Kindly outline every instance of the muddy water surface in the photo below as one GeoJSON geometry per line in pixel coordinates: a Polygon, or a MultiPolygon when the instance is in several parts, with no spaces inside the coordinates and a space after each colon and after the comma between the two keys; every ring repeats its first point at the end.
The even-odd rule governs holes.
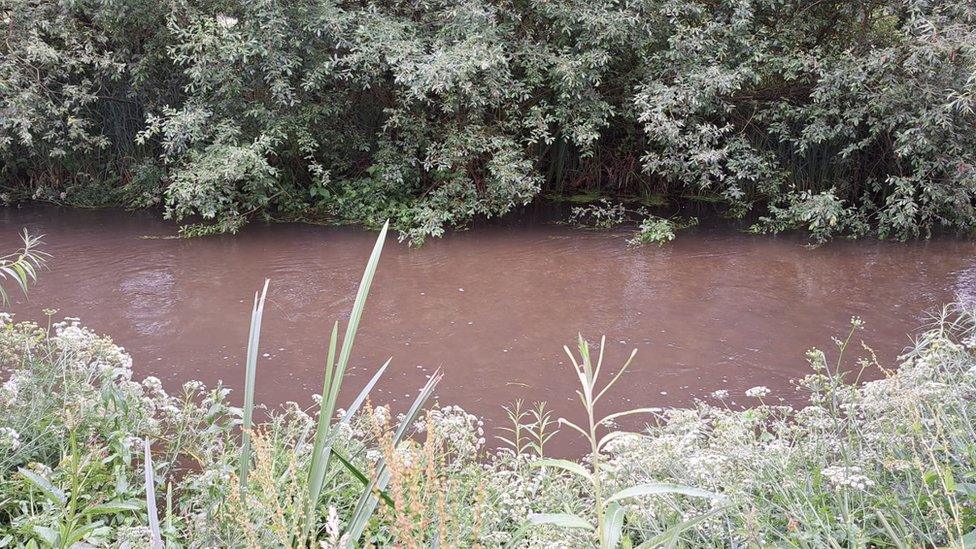
{"type": "MultiPolygon", "coordinates": [[[[806,373],[805,349],[830,346],[830,337],[844,331],[852,314],[859,314],[868,324],[863,337],[889,362],[903,349],[926,312],[952,299],[976,300],[976,241],[951,238],[905,244],[872,241],[840,242],[809,250],[800,238],[751,236],[720,226],[688,230],[669,246],[628,249],[623,233],[582,231],[528,220],[455,233],[417,249],[388,241],[357,339],[348,398],[386,358],[393,356],[392,368],[373,394],[373,402],[403,408],[430,374],[440,367],[446,374],[437,394],[441,404],[457,404],[497,425],[504,415],[499,406],[519,398],[548,401],[557,413],[576,418],[575,381],[561,348],[581,332],[595,342],[602,333],[608,336],[607,361],[614,367],[635,347],[639,351],[634,365],[608,400],[607,408],[686,405],[718,389],[728,389],[736,404],[748,403],[742,392],[755,385],[770,386],[774,398],[799,401],[789,381],[806,373]]],[[[290,225],[250,226],[237,236],[184,240],[171,239],[175,229],[155,214],[0,208],[0,244],[5,251],[15,248],[21,226],[44,235],[53,260],[27,301],[16,295],[16,318],[43,320],[42,308],[53,307],[112,337],[134,356],[136,376],[156,375],[172,388],[191,378],[241,388],[250,299],[265,277],[271,278],[257,379],[257,401],[270,405],[292,400],[307,406],[321,385],[326,339],[334,318],[346,318],[375,234],[356,229],[290,225]]],[[[556,438],[562,450],[578,448],[567,431],[556,438]]]]}

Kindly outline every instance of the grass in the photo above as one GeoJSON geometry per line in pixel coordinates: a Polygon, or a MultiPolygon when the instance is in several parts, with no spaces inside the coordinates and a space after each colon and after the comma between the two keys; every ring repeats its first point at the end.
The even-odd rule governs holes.
{"type": "MultiPolygon", "coordinates": [[[[627,511],[620,502],[638,497],[662,494],[672,494],[715,499],[717,495],[688,486],[660,483],[647,483],[624,488],[609,496],[605,490],[604,472],[601,466],[603,449],[614,440],[628,433],[609,428],[616,419],[630,415],[660,412],[660,408],[638,408],[609,414],[597,420],[596,405],[628,369],[637,353],[636,348],[608,383],[600,386],[600,374],[602,370],[606,337],[601,338],[599,355],[594,365],[589,344],[580,334],[578,338],[579,359],[567,347],[563,347],[572,364],[581,388],[577,394],[586,413],[587,425],[580,426],[564,418],[559,418],[559,423],[569,427],[578,433],[590,444],[589,470],[576,462],[562,459],[541,459],[532,464],[539,467],[555,467],[584,479],[591,487],[593,498],[592,515],[596,516],[596,527],[585,517],[570,513],[535,514],[529,517],[529,522],[534,525],[552,524],[562,527],[594,531],[601,549],[610,549],[618,546],[623,536],[623,521],[627,511]]],[[[679,522],[672,530],[684,529],[685,525],[679,522]]],[[[654,547],[658,544],[645,544],[641,546],[654,547]]]]}
{"type": "MultiPolygon", "coordinates": [[[[333,425],[333,419],[364,308],[381,255],[389,227],[388,220],[380,231],[364,271],[353,305],[341,347],[338,343],[339,322],[334,322],[327,351],[321,403],[309,463],[301,532],[292,532],[287,536],[291,543],[304,546],[318,539],[318,508],[326,478],[329,473],[336,430],[345,425],[354,417],[372,389],[385,372],[392,359],[383,364],[359,393],[339,420],[333,425]]],[[[249,473],[253,459],[251,440],[253,424],[254,394],[262,317],[270,280],[266,280],[261,291],[255,294],[248,339],[239,474],[241,492],[246,493],[249,488],[249,473]]],[[[361,495],[348,522],[345,535],[348,539],[357,540],[361,537],[390,478],[381,458],[374,464],[375,472],[364,484],[361,495]]],[[[392,439],[394,447],[402,441],[441,378],[440,373],[435,373],[420,391],[392,439]]],[[[366,475],[348,460],[343,459],[339,462],[358,480],[367,479],[366,475]]]]}

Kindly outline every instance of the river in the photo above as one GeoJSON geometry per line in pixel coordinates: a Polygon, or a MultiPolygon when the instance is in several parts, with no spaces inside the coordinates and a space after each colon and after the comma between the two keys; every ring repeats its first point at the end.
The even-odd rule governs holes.
{"type": "MultiPolygon", "coordinates": [[[[845,334],[852,314],[866,321],[863,337],[890,366],[930,311],[952,300],[976,302],[976,241],[947,237],[915,242],[837,241],[811,250],[800,236],[753,236],[716,222],[684,231],[667,247],[629,248],[621,231],[588,231],[527,219],[485,225],[411,248],[389,237],[356,342],[346,400],[387,357],[394,357],[389,372],[373,392],[372,403],[404,407],[431,373],[440,368],[446,375],[436,394],[440,404],[458,404],[497,427],[505,416],[500,406],[516,399],[547,401],[556,414],[579,418],[575,376],[561,348],[580,333],[595,342],[606,333],[608,367],[612,372],[633,347],[639,350],[631,370],[608,396],[606,410],[643,406],[686,406],[720,388],[730,391],[729,406],[750,404],[743,391],[758,384],[770,387],[773,401],[802,402],[789,380],[807,373],[804,351],[813,346],[830,348],[831,336],[845,334]]],[[[271,279],[257,378],[256,401],[271,406],[290,400],[310,407],[312,394],[321,390],[325,347],[333,319],[346,318],[375,234],[358,228],[254,223],[237,235],[184,240],[171,238],[176,228],[154,212],[83,211],[52,208],[0,208],[0,245],[5,252],[17,248],[20,227],[42,234],[52,258],[27,300],[12,290],[17,320],[44,320],[42,309],[50,307],[112,337],[132,354],[136,377],[157,375],[170,389],[191,378],[210,383],[223,379],[239,400],[251,299],[266,276],[271,279]]],[[[568,431],[555,439],[560,450],[579,448],[568,431]]]]}

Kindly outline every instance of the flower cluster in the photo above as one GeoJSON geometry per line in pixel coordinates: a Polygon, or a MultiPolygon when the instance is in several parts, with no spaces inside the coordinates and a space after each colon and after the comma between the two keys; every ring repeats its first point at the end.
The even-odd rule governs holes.
{"type": "Polygon", "coordinates": [[[762,399],[770,394],[770,389],[764,386],[758,386],[748,389],[745,393],[746,397],[762,399]]]}
{"type": "Polygon", "coordinates": [[[838,490],[844,490],[863,491],[874,486],[875,482],[863,474],[862,468],[858,466],[831,466],[822,470],[821,473],[828,481],[833,489],[838,490]]]}

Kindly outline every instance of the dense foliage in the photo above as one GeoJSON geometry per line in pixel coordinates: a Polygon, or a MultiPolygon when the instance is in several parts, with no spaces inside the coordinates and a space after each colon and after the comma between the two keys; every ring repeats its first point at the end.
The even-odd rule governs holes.
{"type": "Polygon", "coordinates": [[[613,196],[665,196],[676,203],[694,197],[720,202],[731,215],[760,214],[757,230],[807,229],[817,238],[876,231],[880,236],[906,238],[942,227],[971,229],[976,222],[976,8],[970,0],[871,0],[863,2],[789,0],[443,1],[306,0],[295,2],[220,0],[1,0],[0,13],[0,168],[8,202],[28,197],[72,204],[163,205],[167,216],[205,223],[186,227],[190,235],[235,229],[252,216],[379,223],[388,216],[413,241],[477,217],[500,215],[544,192],[600,191],[613,196]]]}

